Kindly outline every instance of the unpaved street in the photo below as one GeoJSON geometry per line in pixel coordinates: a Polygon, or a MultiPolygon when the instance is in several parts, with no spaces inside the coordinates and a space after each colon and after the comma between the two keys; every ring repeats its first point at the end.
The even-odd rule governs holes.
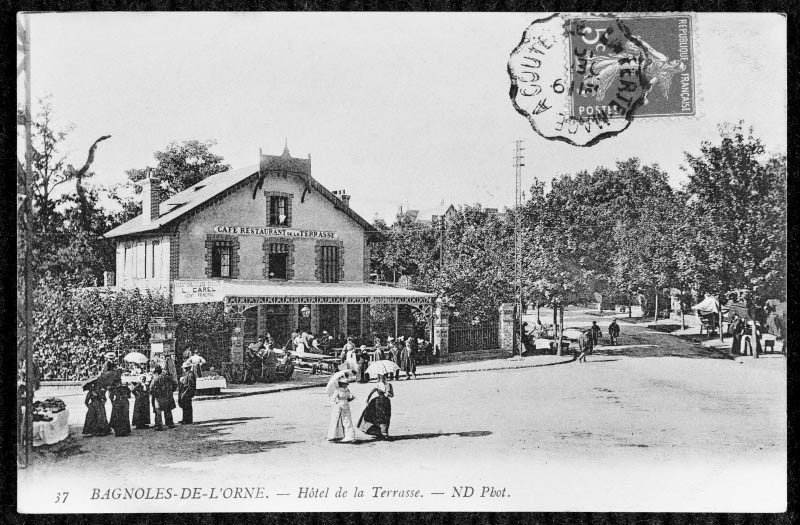
{"type": "MultiPolygon", "coordinates": [[[[684,339],[623,322],[620,347],[601,346],[586,362],[532,368],[422,376],[417,380],[395,382],[390,443],[365,441],[352,446],[325,441],[330,405],[321,388],[195,403],[195,425],[164,432],[137,431],[125,438],[75,438],[59,457],[50,452],[33,468],[20,474],[21,486],[43,488],[21,494],[21,504],[33,504],[36,493],[49,505],[53,490],[72,485],[74,501],[100,511],[143,508],[154,510],[406,510],[444,508],[463,510],[735,510],[759,508],[778,512],[786,502],[786,377],[784,357],[743,363],[733,361],[684,339]],[[91,500],[93,487],[229,487],[241,485],[263,487],[270,497],[258,500],[91,500]],[[337,486],[350,490],[378,485],[396,489],[420,489],[421,498],[393,497],[333,498],[337,486]],[[332,489],[327,498],[298,498],[300,489],[308,486],[332,489]],[[454,487],[471,486],[486,496],[454,497],[454,487]]],[[[372,385],[354,384],[353,417],[359,416],[372,385]]],[[[598,318],[575,316],[570,321],[577,327],[598,318]]],[[[604,334],[609,319],[600,320],[604,334]]]]}

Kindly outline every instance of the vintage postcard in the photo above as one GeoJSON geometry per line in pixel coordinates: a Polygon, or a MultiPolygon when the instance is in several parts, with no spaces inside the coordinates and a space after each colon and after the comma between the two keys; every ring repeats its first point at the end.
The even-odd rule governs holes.
{"type": "Polygon", "coordinates": [[[787,504],[786,289],[787,18],[771,13],[90,13],[20,13],[17,18],[18,250],[17,510],[22,513],[413,511],[572,511],[785,512],[787,504]]]}

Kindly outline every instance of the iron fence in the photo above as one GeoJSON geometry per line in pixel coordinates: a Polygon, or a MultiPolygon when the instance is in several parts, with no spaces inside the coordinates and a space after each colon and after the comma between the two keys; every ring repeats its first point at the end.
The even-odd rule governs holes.
{"type": "Polygon", "coordinates": [[[448,346],[450,352],[457,352],[475,350],[483,350],[499,348],[499,323],[496,321],[489,321],[476,324],[462,325],[451,325],[449,329],[449,339],[448,346]]]}

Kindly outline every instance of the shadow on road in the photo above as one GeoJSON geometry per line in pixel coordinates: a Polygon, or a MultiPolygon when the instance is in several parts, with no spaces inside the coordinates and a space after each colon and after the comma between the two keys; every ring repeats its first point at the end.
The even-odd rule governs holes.
{"type": "Polygon", "coordinates": [[[271,417],[263,416],[258,417],[243,417],[222,419],[195,421],[194,426],[206,426],[212,424],[216,424],[237,423],[254,420],[267,419],[271,419],[271,417]]]}
{"type": "Polygon", "coordinates": [[[455,436],[460,437],[483,437],[493,434],[489,431],[466,431],[464,432],[442,433],[423,433],[415,434],[395,435],[391,437],[392,441],[426,439],[455,436]]]}

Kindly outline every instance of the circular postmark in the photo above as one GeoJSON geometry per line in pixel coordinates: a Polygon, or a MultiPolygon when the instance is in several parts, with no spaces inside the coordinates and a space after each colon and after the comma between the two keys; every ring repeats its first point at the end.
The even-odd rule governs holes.
{"type": "Polygon", "coordinates": [[[555,14],[547,18],[536,20],[525,30],[521,42],[511,53],[508,65],[508,72],[511,80],[510,97],[516,110],[527,118],[535,131],[548,140],[560,140],[576,146],[590,146],[604,139],[618,134],[628,128],[641,107],[648,104],[648,94],[659,84],[667,98],[672,77],[687,70],[680,60],[671,60],[630,29],[631,21],[658,35],[670,32],[662,29],[667,23],[660,19],[657,26],[645,24],[637,18],[594,15],[555,14]]]}

